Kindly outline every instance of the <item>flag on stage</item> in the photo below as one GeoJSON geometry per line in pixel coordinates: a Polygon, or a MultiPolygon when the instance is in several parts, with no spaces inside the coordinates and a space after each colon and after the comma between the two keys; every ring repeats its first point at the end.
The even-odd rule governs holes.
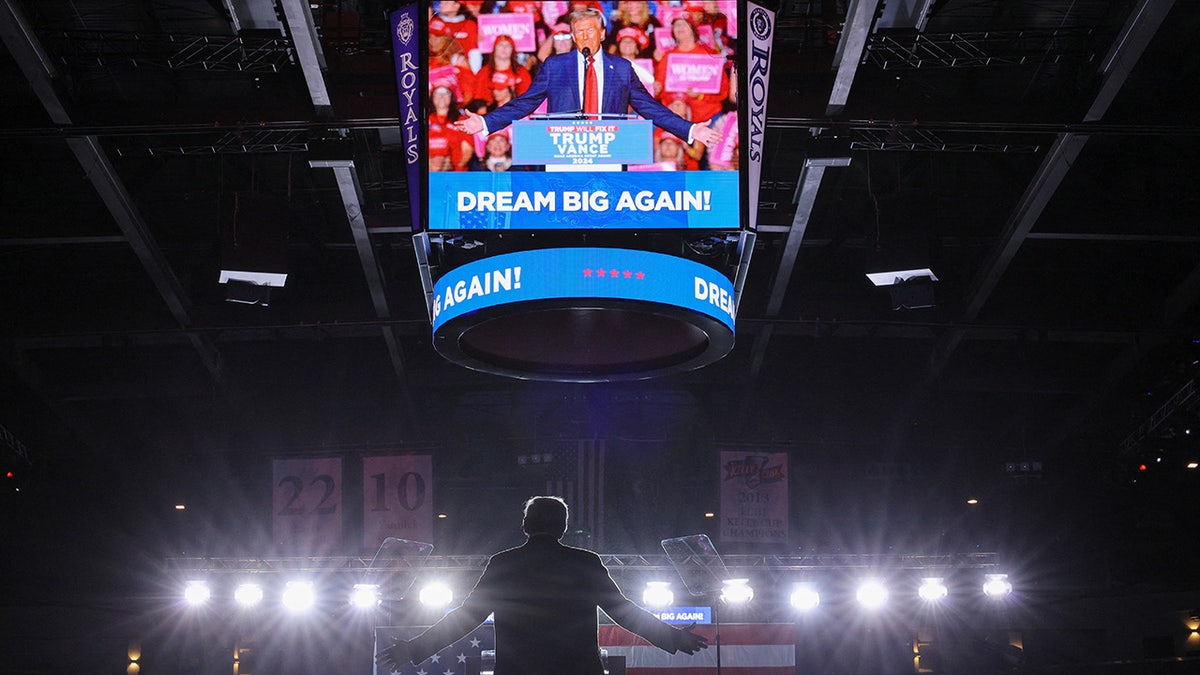
{"type": "Polygon", "coordinates": [[[549,475],[545,484],[546,494],[562,497],[568,506],[570,513],[567,542],[580,544],[592,549],[602,549],[605,545],[604,511],[606,441],[602,439],[581,439],[574,450],[559,451],[554,454],[549,475]],[[581,537],[571,537],[576,531],[580,531],[581,537]]]}
{"type": "MultiPolygon", "coordinates": [[[[396,672],[402,675],[466,675],[468,658],[480,658],[484,650],[495,650],[493,624],[485,623],[472,631],[467,635],[418,665],[401,664],[396,672]]],[[[377,627],[376,632],[376,653],[391,645],[393,636],[408,639],[421,633],[426,627],[377,627]]],[[[375,667],[375,675],[389,675],[378,663],[375,667]]]]}
{"type": "MultiPolygon", "coordinates": [[[[721,624],[720,628],[721,644],[721,671],[723,675],[795,675],[795,624],[721,624]]],[[[602,625],[599,630],[600,646],[611,656],[626,656],[627,675],[715,675],[717,658],[715,639],[716,626],[711,625],[696,626],[695,632],[708,638],[710,647],[690,655],[683,653],[670,654],[651,645],[641,638],[616,625],[602,625]]]]}

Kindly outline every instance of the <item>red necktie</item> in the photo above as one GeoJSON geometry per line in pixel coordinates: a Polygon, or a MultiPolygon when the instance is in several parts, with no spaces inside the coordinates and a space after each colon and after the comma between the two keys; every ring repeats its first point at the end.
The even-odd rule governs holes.
{"type": "Polygon", "coordinates": [[[599,108],[597,92],[598,88],[597,78],[593,64],[594,56],[588,55],[585,73],[583,112],[590,115],[590,119],[598,119],[599,108]]]}

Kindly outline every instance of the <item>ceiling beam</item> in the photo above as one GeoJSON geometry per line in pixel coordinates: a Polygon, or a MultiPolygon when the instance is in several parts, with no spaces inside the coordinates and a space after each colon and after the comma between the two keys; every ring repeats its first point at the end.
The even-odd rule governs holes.
{"type": "MultiPolygon", "coordinates": [[[[191,328],[190,304],[180,284],[146,226],[134,202],[95,136],[84,135],[65,138],[67,144],[154,284],[160,296],[179,325],[185,329],[191,328]]],[[[56,80],[57,73],[25,17],[12,0],[5,0],[0,15],[0,35],[48,114],[56,124],[71,125],[71,119],[58,93],[56,80]]],[[[221,357],[210,340],[200,333],[189,333],[188,337],[204,365],[215,380],[221,382],[223,378],[221,357]]]]}
{"type": "MultiPolygon", "coordinates": [[[[991,251],[968,290],[960,323],[974,322],[1017,253],[1089,139],[1089,135],[1074,133],[1059,133],[1010,216],[997,244],[991,251]]],[[[1085,116],[1085,123],[1101,119],[1161,24],[1174,0],[1141,0],[1131,12],[1120,34],[1100,66],[1102,85],[1085,116]]],[[[895,421],[895,430],[906,428],[907,419],[924,403],[951,360],[963,336],[963,329],[947,330],[933,350],[925,375],[914,389],[914,394],[895,421]]],[[[1090,405],[1097,405],[1101,400],[1098,395],[1091,400],[1090,405]]]]}
{"type": "Polygon", "coordinates": [[[322,119],[332,118],[332,106],[323,72],[327,67],[321,45],[315,29],[310,4],[307,0],[279,0],[285,16],[285,22],[317,116],[322,119]]]}
{"type": "Polygon", "coordinates": [[[880,0],[851,0],[843,30],[839,40],[835,57],[836,76],[826,110],[827,116],[839,116],[843,111],[858,68],[862,61],[865,48],[877,13],[880,0]]]}

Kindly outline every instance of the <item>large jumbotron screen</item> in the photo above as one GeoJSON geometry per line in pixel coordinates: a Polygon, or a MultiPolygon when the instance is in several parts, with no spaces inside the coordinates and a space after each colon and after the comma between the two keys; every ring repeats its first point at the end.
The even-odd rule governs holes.
{"type": "Polygon", "coordinates": [[[516,2],[433,2],[425,5],[425,107],[423,113],[423,224],[428,231],[480,230],[697,229],[737,229],[742,225],[745,191],[739,144],[743,124],[739,122],[739,3],[734,1],[680,2],[516,2]],[[593,84],[586,84],[584,46],[599,72],[593,84]],[[594,106],[585,111],[589,87],[598,89],[594,106]],[[472,133],[471,119],[482,120],[484,129],[472,133]],[[596,10],[589,15],[571,13],[581,9],[596,10]]]}

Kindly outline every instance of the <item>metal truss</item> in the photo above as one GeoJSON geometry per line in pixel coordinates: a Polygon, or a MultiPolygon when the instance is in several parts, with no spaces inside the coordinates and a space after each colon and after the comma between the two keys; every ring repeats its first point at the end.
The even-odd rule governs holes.
{"type": "Polygon", "coordinates": [[[291,41],[283,36],[247,36],[160,34],[91,30],[72,30],[47,33],[40,35],[63,65],[83,65],[154,67],[182,71],[277,73],[296,64],[291,41]]]}
{"type": "Polygon", "coordinates": [[[1197,393],[1197,381],[1193,379],[1184,384],[1180,389],[1136,429],[1123,440],[1120,446],[1121,456],[1127,456],[1133,453],[1138,447],[1142,440],[1176,412],[1187,407],[1197,393]]]}
{"type": "Polygon", "coordinates": [[[216,142],[209,144],[181,145],[163,145],[147,147],[117,149],[116,154],[122,157],[176,156],[232,154],[259,154],[308,152],[307,132],[296,129],[239,129],[224,133],[216,142]]]}
{"type": "Polygon", "coordinates": [[[1068,57],[1083,61],[1090,60],[1094,55],[1091,48],[1095,29],[1087,28],[1068,29],[939,33],[877,32],[869,39],[866,50],[866,59],[883,70],[916,69],[973,68],[993,66],[1015,66],[1030,63],[1056,63],[1068,57]]]}
{"type": "Polygon", "coordinates": [[[1039,151],[1041,146],[1033,144],[998,142],[993,143],[973,141],[949,141],[930,130],[910,127],[890,127],[892,128],[851,129],[849,150],[906,151],[1031,154],[1039,151]]]}
{"type": "MultiPolygon", "coordinates": [[[[766,572],[815,571],[831,569],[906,570],[981,570],[998,568],[998,558],[995,552],[976,552],[933,555],[917,554],[868,554],[830,553],[799,555],[764,555],[750,554],[721,556],[727,568],[748,571],[760,570],[766,572]]],[[[170,558],[165,562],[169,571],[179,573],[234,574],[292,572],[360,573],[370,568],[372,558],[364,556],[346,556],[342,557],[170,558]]],[[[614,575],[623,572],[654,572],[674,569],[666,555],[616,554],[599,554],[603,562],[614,575]]],[[[489,556],[471,555],[455,556],[430,556],[418,568],[444,572],[479,572],[486,566],[489,556]]]]}

